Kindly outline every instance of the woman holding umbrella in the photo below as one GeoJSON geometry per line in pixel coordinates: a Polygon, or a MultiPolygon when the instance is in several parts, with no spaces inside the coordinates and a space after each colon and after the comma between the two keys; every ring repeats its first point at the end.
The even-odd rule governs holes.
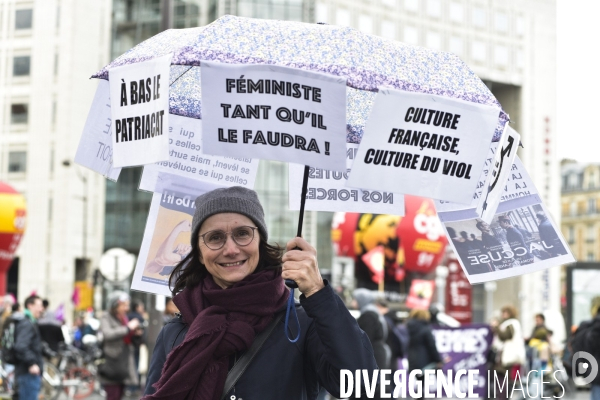
{"type": "Polygon", "coordinates": [[[196,210],[192,222],[191,253],[176,266],[171,277],[175,304],[182,314],[165,326],[159,335],[150,366],[144,399],[262,399],[302,399],[315,398],[321,386],[339,397],[340,383],[340,369],[363,369],[374,370],[376,366],[370,342],[328,283],[322,279],[317,265],[315,248],[299,236],[288,242],[283,256],[280,248],[267,243],[268,234],[263,209],[254,191],[239,186],[214,190],[200,196],[195,201],[196,210]],[[293,323],[285,332],[282,318],[289,295],[283,279],[293,279],[302,293],[299,304],[295,305],[299,321],[299,328],[293,323]],[[235,364],[247,362],[250,354],[255,354],[241,374],[235,364]],[[264,340],[262,347],[256,349],[257,337],[264,340]],[[287,340],[300,334],[298,341],[287,340]]]}

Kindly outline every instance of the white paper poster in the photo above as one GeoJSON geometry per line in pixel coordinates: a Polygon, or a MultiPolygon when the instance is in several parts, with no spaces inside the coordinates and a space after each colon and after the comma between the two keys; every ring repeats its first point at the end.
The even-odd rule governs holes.
{"type": "MultiPolygon", "coordinates": [[[[496,213],[500,213],[517,207],[535,202],[541,202],[536,188],[532,180],[518,156],[516,156],[510,169],[504,185],[500,187],[500,202],[496,208],[496,213]]],[[[480,178],[480,183],[479,188],[469,206],[448,202],[438,200],[434,202],[438,216],[442,222],[479,218],[479,215],[476,210],[477,205],[483,196],[483,190],[487,173],[493,164],[494,156],[497,146],[495,142],[489,151],[489,156],[486,162],[485,173],[480,178]]]]}
{"type": "Polygon", "coordinates": [[[483,190],[483,195],[478,204],[476,211],[480,218],[488,223],[491,223],[500,202],[504,190],[505,184],[511,172],[511,168],[515,159],[520,141],[520,135],[513,129],[507,126],[501,140],[492,165],[491,173],[488,172],[483,190]]]}
{"type": "Polygon", "coordinates": [[[98,86],[82,133],[74,160],[78,164],[97,172],[111,180],[116,181],[122,168],[113,168],[113,158],[112,141],[110,96],[109,83],[105,80],[99,80],[98,86]]]}
{"type": "Polygon", "coordinates": [[[202,118],[204,138],[204,149],[207,154],[223,155],[236,157],[268,159],[301,164],[329,170],[345,171],[346,111],[346,78],[291,68],[269,65],[236,65],[202,61],[201,71],[202,87],[202,118]]]}
{"type": "Polygon", "coordinates": [[[167,296],[171,296],[171,291],[168,285],[169,277],[175,266],[187,256],[191,250],[191,223],[195,209],[194,202],[197,196],[217,187],[203,184],[197,187],[198,191],[193,194],[170,190],[166,190],[162,193],[154,193],[152,199],[142,243],[133,276],[131,289],[167,296]]]}
{"type": "MultiPolygon", "coordinates": [[[[496,214],[490,225],[479,218],[443,223],[447,234],[465,273],[471,284],[512,277],[561,265],[575,261],[558,227],[553,223],[547,210],[541,202],[531,202],[531,204],[496,214]]],[[[528,200],[533,201],[536,196],[528,196],[528,200]]]]}
{"type": "Polygon", "coordinates": [[[365,127],[365,131],[352,172],[348,181],[348,186],[360,188],[396,192],[466,204],[470,203],[483,167],[486,155],[498,122],[499,108],[439,96],[381,88],[376,96],[373,108],[365,127]]]}
{"type": "MultiPolygon", "coordinates": [[[[389,214],[403,216],[405,211],[403,194],[373,190],[365,190],[347,187],[346,183],[357,153],[359,145],[347,143],[346,161],[347,171],[343,172],[326,170],[310,167],[305,206],[305,210],[317,211],[389,214]]],[[[296,164],[289,164],[289,206],[291,210],[300,210],[300,205],[304,166],[296,164]]]]}
{"type": "Polygon", "coordinates": [[[198,181],[209,182],[222,186],[241,186],[253,189],[259,162],[257,159],[206,155],[203,151],[202,126],[201,120],[174,115],[170,115],[169,122],[169,160],[147,165],[144,168],[139,189],[148,191],[161,192],[166,188],[177,186],[192,188],[196,185],[198,181]]]}
{"type": "Polygon", "coordinates": [[[135,166],[168,160],[169,156],[168,140],[169,112],[169,74],[172,55],[169,55],[143,62],[113,68],[109,70],[113,140],[113,164],[118,167],[135,166]]]}

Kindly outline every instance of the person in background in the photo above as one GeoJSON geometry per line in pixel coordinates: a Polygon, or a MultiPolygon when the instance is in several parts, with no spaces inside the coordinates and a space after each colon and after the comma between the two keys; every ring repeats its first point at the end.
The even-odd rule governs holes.
{"type": "MultiPolygon", "coordinates": [[[[141,328],[143,332],[140,340],[133,343],[134,349],[134,360],[136,368],[136,371],[139,371],[140,349],[140,346],[146,343],[147,336],[145,327],[147,323],[146,320],[144,302],[137,300],[131,301],[131,310],[127,315],[129,320],[138,320],[141,328]]],[[[139,384],[141,377],[138,372],[138,385],[129,387],[128,390],[132,392],[139,391],[141,388],[139,384]]]]}
{"type": "Polygon", "coordinates": [[[165,305],[165,309],[163,313],[163,324],[166,324],[165,325],[174,318],[176,317],[177,313],[179,313],[179,311],[177,307],[173,301],[172,298],[168,298],[165,305]]]}
{"type": "Polygon", "coordinates": [[[59,347],[65,343],[65,338],[61,327],[64,321],[59,320],[54,312],[49,309],[49,301],[44,298],[43,303],[44,311],[42,316],[38,321],[39,330],[43,341],[47,344],[51,351],[55,353],[59,351],[59,347]]]}
{"type": "Polygon", "coordinates": [[[502,373],[509,371],[509,380],[514,381],[526,360],[526,351],[520,323],[517,318],[517,312],[514,306],[508,305],[501,308],[501,323],[495,320],[491,322],[491,326],[495,334],[502,345],[501,356],[496,369],[502,373]]]}
{"type": "Polygon", "coordinates": [[[95,335],[96,333],[92,327],[87,323],[85,321],[85,316],[81,314],[77,315],[74,322],[73,345],[78,348],[82,349],[86,348],[82,341],[83,337],[88,334],[95,335]]]}
{"type": "Polygon", "coordinates": [[[390,348],[387,344],[388,331],[388,327],[383,315],[380,310],[376,305],[376,296],[373,291],[363,288],[354,289],[353,295],[354,299],[353,306],[358,309],[361,313],[357,321],[359,326],[367,335],[373,347],[374,355],[379,369],[386,369],[390,368],[391,360],[391,352],[390,348]]]}
{"type": "Polygon", "coordinates": [[[22,314],[17,312],[13,314],[12,318],[18,321],[16,327],[16,338],[14,350],[15,350],[17,362],[15,366],[15,375],[18,388],[19,400],[37,400],[41,389],[41,375],[43,368],[42,341],[37,324],[37,320],[41,317],[43,310],[42,300],[36,295],[31,295],[24,302],[25,310],[22,314]]]}
{"type": "MultiPolygon", "coordinates": [[[[582,322],[575,332],[571,341],[571,344],[573,353],[584,351],[590,354],[600,363],[600,296],[595,296],[591,302],[591,313],[592,319],[587,321],[582,322]]],[[[598,373],[591,384],[591,400],[600,400],[600,373],[598,373]]],[[[573,371],[577,371],[577,365],[572,365],[573,371]]]]}
{"type": "Polygon", "coordinates": [[[417,369],[429,369],[442,367],[442,359],[437,349],[431,327],[431,315],[428,310],[414,309],[410,311],[406,324],[409,332],[410,342],[407,356],[409,371],[417,369]]]}
{"type": "Polygon", "coordinates": [[[100,331],[102,332],[105,363],[99,367],[100,382],[104,385],[107,400],[119,400],[123,397],[125,385],[138,386],[138,376],[134,361],[133,342],[140,339],[142,333],[138,319],[129,320],[127,316],[130,306],[130,299],[127,293],[120,291],[114,291],[108,298],[109,311],[101,317],[100,331]]]}

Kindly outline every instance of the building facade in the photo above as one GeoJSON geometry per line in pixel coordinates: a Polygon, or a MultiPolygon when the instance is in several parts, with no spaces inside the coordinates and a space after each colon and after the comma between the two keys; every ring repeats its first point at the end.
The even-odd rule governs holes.
{"type": "Polygon", "coordinates": [[[9,274],[8,292],[17,293],[19,302],[34,291],[41,296],[49,299],[52,309],[63,303],[69,312],[72,308],[71,298],[75,281],[88,279],[90,265],[96,263],[102,251],[104,216],[105,178],[73,164],[73,159],[97,84],[87,78],[109,61],[111,0],[82,1],[72,0],[0,0],[0,180],[11,185],[26,197],[28,210],[26,231],[9,274]]]}
{"type": "Polygon", "coordinates": [[[562,163],[562,184],[561,199],[562,209],[561,230],[571,249],[577,261],[592,262],[600,260],[600,164],[580,164],[565,159],[562,163]]]}

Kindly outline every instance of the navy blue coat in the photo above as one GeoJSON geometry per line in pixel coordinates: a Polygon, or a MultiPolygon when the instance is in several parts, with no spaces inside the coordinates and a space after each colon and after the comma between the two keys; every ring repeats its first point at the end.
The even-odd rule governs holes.
{"type": "MultiPolygon", "coordinates": [[[[368,338],[348,311],[341,300],[327,284],[323,289],[308,298],[301,296],[300,303],[296,307],[301,329],[300,339],[295,343],[290,343],[284,332],[284,318],[282,318],[251,363],[226,398],[234,395],[245,400],[295,400],[316,399],[321,385],[334,396],[339,397],[340,383],[340,369],[367,369],[371,371],[377,368],[372,347],[368,338]]],[[[188,327],[180,318],[176,318],[166,325],[159,334],[149,369],[145,394],[154,393],[153,384],[159,380],[168,352],[182,342],[188,327]]],[[[293,339],[297,334],[295,322],[290,321],[289,334],[293,339]]]]}

